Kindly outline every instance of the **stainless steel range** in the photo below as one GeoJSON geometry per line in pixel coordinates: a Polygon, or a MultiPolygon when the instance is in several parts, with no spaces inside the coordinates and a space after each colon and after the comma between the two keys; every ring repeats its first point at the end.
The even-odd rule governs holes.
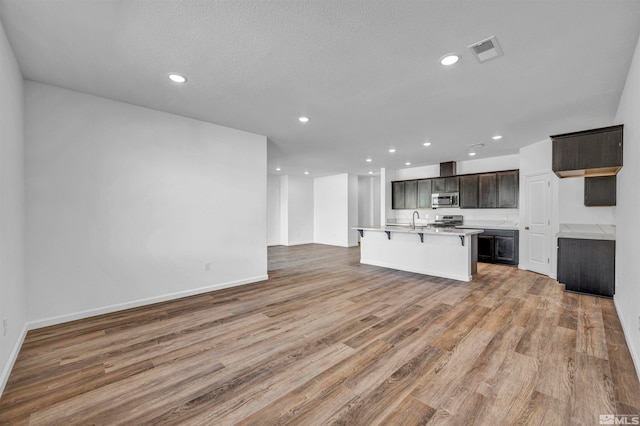
{"type": "Polygon", "coordinates": [[[463,215],[436,215],[434,222],[429,224],[428,226],[436,228],[453,228],[463,225],[463,215]]]}

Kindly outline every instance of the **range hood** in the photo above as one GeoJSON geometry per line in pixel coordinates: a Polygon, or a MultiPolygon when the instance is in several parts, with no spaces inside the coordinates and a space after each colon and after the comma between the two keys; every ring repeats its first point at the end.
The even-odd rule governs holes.
{"type": "Polygon", "coordinates": [[[444,162],[440,163],[440,177],[447,177],[456,176],[456,162],[452,161],[448,162],[444,162]]]}

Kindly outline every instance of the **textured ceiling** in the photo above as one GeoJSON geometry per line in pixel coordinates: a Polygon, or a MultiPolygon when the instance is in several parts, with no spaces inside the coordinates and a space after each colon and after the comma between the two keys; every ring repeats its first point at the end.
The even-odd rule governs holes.
{"type": "Polygon", "coordinates": [[[347,172],[363,174],[381,167],[401,168],[407,160],[414,166],[466,160],[468,145],[486,143],[475,159],[517,153],[519,148],[554,134],[612,124],[640,30],[640,0],[470,1],[384,0],[351,1],[187,0],[178,1],[62,0],[0,0],[0,16],[25,78],[265,135],[268,137],[269,171],[280,165],[283,174],[299,174],[308,169],[313,176],[347,172]],[[466,46],[493,35],[499,39],[505,56],[479,64],[466,46]],[[459,63],[447,69],[439,64],[439,58],[450,51],[463,54],[459,63]],[[181,72],[190,79],[182,86],[168,81],[168,72],[181,72]],[[312,120],[304,126],[296,119],[307,114],[312,120]],[[498,143],[490,138],[497,132],[505,137],[498,143]],[[397,148],[395,155],[386,152],[391,145],[397,148]],[[421,146],[426,139],[433,143],[429,148],[421,146]]]}

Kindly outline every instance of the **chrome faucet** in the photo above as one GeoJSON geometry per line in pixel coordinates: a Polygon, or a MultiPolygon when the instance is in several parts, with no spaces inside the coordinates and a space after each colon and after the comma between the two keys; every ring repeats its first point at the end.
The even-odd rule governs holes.
{"type": "Polygon", "coordinates": [[[412,223],[411,228],[415,230],[415,220],[416,214],[418,218],[420,218],[419,213],[418,211],[414,211],[412,215],[412,223]]]}

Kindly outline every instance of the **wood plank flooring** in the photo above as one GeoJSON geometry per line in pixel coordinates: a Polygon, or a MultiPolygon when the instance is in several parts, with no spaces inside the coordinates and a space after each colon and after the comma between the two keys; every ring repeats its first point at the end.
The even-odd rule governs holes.
{"type": "Polygon", "coordinates": [[[471,284],[359,264],[359,249],[307,245],[269,248],[269,281],[252,284],[31,331],[27,336],[0,403],[0,424],[21,425],[77,424],[300,425],[326,424],[347,425],[463,425],[533,424],[538,425],[599,424],[599,414],[640,414],[640,387],[612,300],[563,292],[564,286],[549,278],[510,267],[481,264],[471,284]]]}

